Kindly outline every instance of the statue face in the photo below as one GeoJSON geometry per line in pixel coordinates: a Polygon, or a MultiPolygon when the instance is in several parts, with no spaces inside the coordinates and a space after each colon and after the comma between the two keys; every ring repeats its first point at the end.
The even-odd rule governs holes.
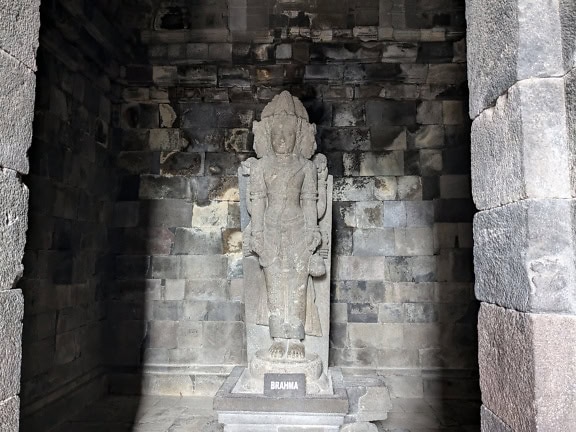
{"type": "Polygon", "coordinates": [[[271,141],[273,150],[277,154],[290,154],[293,152],[296,142],[297,119],[293,116],[287,115],[281,115],[276,117],[275,115],[271,130],[271,141]]]}

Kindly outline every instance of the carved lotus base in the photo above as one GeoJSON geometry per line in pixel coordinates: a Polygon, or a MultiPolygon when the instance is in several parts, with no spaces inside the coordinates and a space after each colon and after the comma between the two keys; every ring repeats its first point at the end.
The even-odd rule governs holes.
{"type": "Polygon", "coordinates": [[[316,353],[307,353],[305,359],[271,359],[267,350],[259,350],[243,373],[232,392],[235,393],[256,393],[263,394],[264,390],[264,374],[268,373],[287,374],[304,374],[306,379],[306,394],[333,394],[333,387],[330,377],[325,373],[321,359],[316,353]]]}

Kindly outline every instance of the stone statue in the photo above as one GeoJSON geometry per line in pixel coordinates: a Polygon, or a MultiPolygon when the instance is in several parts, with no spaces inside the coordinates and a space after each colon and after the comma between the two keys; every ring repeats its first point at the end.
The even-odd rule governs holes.
{"type": "Polygon", "coordinates": [[[252,158],[244,163],[251,173],[247,189],[247,209],[251,216],[251,221],[244,233],[245,254],[255,253],[264,272],[265,288],[260,294],[260,306],[258,312],[258,324],[268,325],[272,343],[268,351],[270,359],[302,360],[306,356],[303,341],[306,335],[322,336],[322,331],[315,302],[313,277],[322,276],[326,271],[324,260],[327,254],[329,238],[321,233],[318,222],[326,211],[326,185],[327,175],[326,156],[318,154],[312,158],[316,150],[315,125],[309,123],[308,115],[302,103],[285,90],[270,102],[262,112],[262,121],[254,123],[255,149],[258,159],[252,158]]]}

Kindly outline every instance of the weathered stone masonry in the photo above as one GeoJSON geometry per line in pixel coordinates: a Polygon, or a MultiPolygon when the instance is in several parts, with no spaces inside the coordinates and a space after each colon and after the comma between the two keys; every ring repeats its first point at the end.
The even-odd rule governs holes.
{"type": "MultiPolygon", "coordinates": [[[[243,295],[241,260],[241,242],[236,171],[241,161],[251,156],[251,125],[267,102],[284,88],[301,98],[318,130],[319,149],[329,157],[329,172],[335,176],[335,213],[332,360],[335,365],[376,370],[448,368],[474,370],[476,366],[475,309],[472,297],[471,221],[474,210],[469,191],[469,127],[465,114],[466,82],[463,9],[450,2],[436,2],[433,10],[412,2],[321,2],[314,6],[270,4],[271,10],[249,10],[246,23],[232,26],[233,6],[216,0],[208,10],[178,6],[153,9],[154,14],[140,19],[139,32],[148,49],[149,64],[132,64],[125,68],[126,87],[118,111],[115,138],[119,143],[118,166],[122,172],[123,198],[115,206],[115,227],[111,233],[118,254],[116,264],[118,280],[108,317],[117,324],[118,346],[135,324],[123,311],[136,306],[129,293],[146,286],[144,361],[147,371],[144,392],[191,393],[215,390],[221,380],[202,373],[226,373],[232,365],[245,361],[243,295]]],[[[438,381],[419,375],[390,379],[399,395],[421,395],[442,392],[438,381]]],[[[116,351],[115,365],[138,365],[139,341],[135,341],[131,353],[116,351]]],[[[465,384],[454,391],[472,393],[465,384]]]]}
{"type": "Polygon", "coordinates": [[[106,393],[106,297],[114,271],[107,231],[112,221],[113,206],[117,193],[116,165],[110,130],[112,119],[112,103],[119,93],[117,80],[121,63],[132,56],[130,40],[121,33],[104,13],[114,14],[110,9],[94,9],[95,5],[81,2],[42,1],[37,96],[35,110],[33,143],[29,152],[30,171],[24,182],[30,188],[29,229],[27,236],[23,278],[19,283],[25,298],[22,375],[22,414],[21,429],[26,430],[47,430],[75,411],[106,393]]]}
{"type": "Polygon", "coordinates": [[[574,89],[576,7],[573,2],[562,1],[543,4],[520,0],[505,1],[467,1],[469,58],[470,114],[474,119],[472,130],[472,185],[474,200],[480,210],[474,222],[476,295],[482,302],[479,318],[479,352],[483,431],[542,431],[573,430],[576,424],[574,378],[576,374],[576,317],[574,218],[574,140],[576,99],[574,89]]]}
{"type": "Polygon", "coordinates": [[[22,321],[24,305],[22,293],[17,284],[22,274],[22,260],[27,226],[28,192],[20,177],[28,172],[29,168],[26,152],[31,143],[36,64],[35,60],[39,28],[38,1],[24,1],[14,5],[7,1],[1,1],[0,10],[3,16],[0,28],[0,118],[0,360],[0,428],[4,431],[17,431],[19,422],[22,321]]]}

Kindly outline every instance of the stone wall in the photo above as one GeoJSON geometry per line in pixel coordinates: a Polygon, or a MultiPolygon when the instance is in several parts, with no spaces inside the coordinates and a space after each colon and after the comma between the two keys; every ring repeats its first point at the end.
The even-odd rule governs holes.
{"type": "Polygon", "coordinates": [[[472,189],[475,202],[480,210],[474,220],[476,295],[482,302],[479,318],[479,356],[482,397],[482,431],[502,431],[573,430],[576,426],[574,377],[576,373],[576,322],[574,218],[574,183],[575,77],[576,53],[573,40],[576,27],[574,2],[564,1],[543,5],[524,0],[486,1],[469,0],[467,4],[471,94],[470,114],[474,119],[472,127],[472,189]]]}
{"type": "Polygon", "coordinates": [[[28,188],[22,183],[22,175],[28,174],[29,166],[26,153],[31,143],[34,99],[36,60],[36,50],[38,46],[39,1],[24,1],[16,3],[2,0],[0,4],[1,15],[0,20],[0,96],[0,360],[0,429],[4,432],[17,432],[19,427],[22,321],[24,303],[19,281],[23,271],[22,262],[28,222],[28,188]]]}
{"type": "MultiPolygon", "coordinates": [[[[472,291],[472,206],[469,176],[469,123],[464,102],[467,98],[463,4],[451,1],[355,1],[308,3],[262,2],[255,6],[237,6],[235,2],[214,1],[191,8],[181,2],[149,8],[132,19],[148,49],[149,64],[131,64],[124,69],[123,103],[117,106],[114,142],[119,146],[118,165],[123,174],[121,200],[116,204],[113,231],[117,278],[109,309],[118,348],[135,327],[147,329],[142,340],[130,340],[130,347],[113,350],[112,364],[137,367],[143,359],[147,371],[144,392],[191,394],[215,389],[220,381],[206,378],[205,372],[225,374],[233,365],[245,362],[243,297],[254,294],[242,288],[241,239],[236,171],[241,161],[253,155],[251,127],[266,103],[284,88],[301,98],[318,130],[319,150],[329,157],[329,171],[335,178],[331,364],[353,369],[380,370],[389,375],[405,370],[476,369],[476,308],[472,291]],[[138,311],[141,322],[136,323],[126,311],[138,311]],[[145,298],[133,294],[145,290],[145,298]]],[[[423,380],[421,372],[411,372],[412,378],[389,382],[411,382],[392,388],[400,396],[443,393],[433,373],[423,380]]],[[[128,377],[118,373],[118,382],[126,384],[128,377]]]]}
{"type": "Polygon", "coordinates": [[[118,92],[114,80],[119,75],[120,62],[126,59],[130,43],[115,45],[123,37],[105,17],[102,9],[92,10],[92,5],[76,2],[43,1],[41,9],[42,24],[38,57],[38,80],[33,142],[29,153],[31,170],[24,181],[30,190],[29,228],[24,259],[24,276],[19,285],[23,288],[25,304],[22,376],[22,428],[26,430],[46,430],[106,392],[104,353],[105,294],[113,271],[110,258],[107,229],[111,222],[116,192],[115,159],[111,143],[112,102],[118,92]]]}

